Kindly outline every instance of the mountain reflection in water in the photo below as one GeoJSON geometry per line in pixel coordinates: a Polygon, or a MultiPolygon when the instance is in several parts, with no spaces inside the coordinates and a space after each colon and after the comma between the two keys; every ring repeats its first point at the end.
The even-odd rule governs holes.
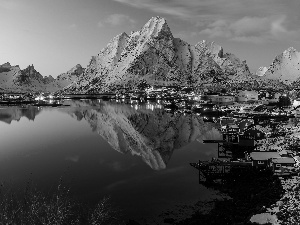
{"type": "Polygon", "coordinates": [[[49,187],[55,185],[61,176],[70,184],[72,191],[76,197],[85,202],[93,202],[104,196],[111,196],[114,201],[120,208],[125,209],[124,214],[130,218],[150,218],[179,203],[189,203],[201,199],[210,199],[216,197],[217,193],[198,184],[197,172],[188,163],[200,160],[208,160],[217,153],[214,144],[202,145],[202,139],[220,138],[220,134],[213,123],[204,122],[200,116],[193,114],[173,114],[165,112],[158,103],[135,104],[125,104],[95,100],[65,101],[66,107],[29,107],[24,108],[16,107],[0,108],[0,182],[10,181],[18,187],[23,185],[30,179],[42,189],[47,191],[49,187]]]}
{"type": "Polygon", "coordinates": [[[173,151],[182,147],[196,140],[202,141],[202,138],[206,135],[214,136],[218,139],[220,135],[212,123],[204,123],[203,118],[192,114],[187,115],[166,113],[164,110],[160,109],[149,110],[147,105],[140,107],[131,107],[131,105],[102,102],[98,103],[94,100],[87,100],[85,101],[72,101],[70,108],[63,110],[78,120],[84,119],[91,125],[92,129],[104,138],[111,146],[114,149],[121,153],[129,153],[140,156],[152,169],[157,170],[165,169],[167,164],[171,158],[173,151]]]}
{"type": "MultiPolygon", "coordinates": [[[[204,122],[203,118],[194,114],[190,114],[186,115],[181,113],[175,114],[165,112],[159,104],[155,103],[145,104],[141,105],[136,102],[133,104],[124,104],[100,101],[98,100],[72,100],[67,102],[70,106],[57,109],[60,111],[68,114],[80,121],[83,119],[89,123],[93,131],[96,132],[106,140],[112,148],[121,153],[130,153],[141,157],[152,169],[157,170],[165,169],[167,164],[171,158],[173,151],[182,147],[196,140],[201,141],[206,138],[215,139],[220,139],[220,134],[213,123],[208,123],[204,122]]],[[[10,124],[14,120],[19,121],[21,117],[25,117],[33,121],[43,108],[30,106],[26,108],[11,107],[0,109],[0,121],[10,124]]]]}
{"type": "Polygon", "coordinates": [[[35,118],[42,109],[37,107],[31,106],[29,106],[25,108],[16,107],[0,108],[0,121],[2,121],[10,125],[13,120],[18,121],[23,117],[25,117],[30,120],[34,121],[35,118]]]}

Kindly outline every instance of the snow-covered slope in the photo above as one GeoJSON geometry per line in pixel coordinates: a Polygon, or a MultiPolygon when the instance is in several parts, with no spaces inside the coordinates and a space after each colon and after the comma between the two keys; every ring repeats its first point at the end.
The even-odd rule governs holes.
{"type": "Polygon", "coordinates": [[[242,62],[232,54],[223,54],[223,50],[219,48],[214,44],[198,43],[195,47],[178,38],[174,38],[167,24],[165,19],[158,17],[152,17],[140,31],[133,32],[129,35],[123,33],[115,37],[97,56],[93,56],[87,68],[86,72],[80,79],[69,86],[64,90],[67,92],[101,92],[112,91],[121,87],[127,87],[132,88],[136,86],[141,82],[161,84],[201,84],[205,82],[209,83],[213,82],[215,77],[223,76],[229,70],[231,71],[227,74],[236,77],[250,73],[245,62],[242,62]]]}
{"type": "Polygon", "coordinates": [[[289,84],[293,82],[298,80],[300,77],[300,52],[297,52],[295,48],[290,47],[281,54],[275,57],[274,61],[265,73],[265,78],[279,81],[284,83],[285,84],[289,84]]]}
{"type": "Polygon", "coordinates": [[[268,67],[258,67],[260,68],[256,71],[256,75],[261,77],[262,75],[263,77],[268,69],[268,67]]]}
{"type": "Polygon", "coordinates": [[[157,109],[153,111],[145,109],[140,109],[136,110],[129,105],[119,104],[115,104],[103,102],[99,105],[99,102],[89,101],[74,101],[70,103],[72,107],[62,110],[68,113],[78,120],[84,119],[91,125],[92,129],[100,135],[110,144],[112,148],[121,153],[126,154],[130,154],[140,156],[144,162],[148,164],[152,169],[159,170],[165,168],[174,151],[201,137],[204,134],[210,133],[213,128],[212,124],[203,122],[202,118],[191,115],[186,116],[182,114],[172,115],[166,113],[162,110],[157,109]]]}

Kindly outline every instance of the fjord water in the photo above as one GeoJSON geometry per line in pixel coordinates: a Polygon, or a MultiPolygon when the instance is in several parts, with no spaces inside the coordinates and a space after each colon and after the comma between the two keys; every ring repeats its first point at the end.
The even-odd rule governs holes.
{"type": "Polygon", "coordinates": [[[219,138],[219,134],[213,123],[205,123],[201,117],[193,114],[168,114],[155,104],[120,104],[113,102],[103,102],[99,100],[78,100],[65,102],[68,106],[60,108],[40,108],[29,106],[23,107],[0,107],[0,182],[4,182],[14,187],[22,187],[30,180],[44,191],[55,188],[61,178],[70,189],[73,195],[81,201],[86,202],[95,202],[106,196],[111,196],[112,201],[119,207],[128,218],[145,218],[154,216],[165,210],[171,209],[175,205],[194,203],[198,200],[206,200],[216,197],[214,192],[198,184],[198,172],[188,164],[200,160],[208,160],[216,154],[216,144],[205,145],[201,143],[204,138],[219,138]]]}

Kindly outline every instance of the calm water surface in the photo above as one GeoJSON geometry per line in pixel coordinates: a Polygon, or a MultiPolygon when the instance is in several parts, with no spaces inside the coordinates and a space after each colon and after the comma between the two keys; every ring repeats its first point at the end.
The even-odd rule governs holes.
{"type": "Polygon", "coordinates": [[[122,104],[110,102],[101,102],[97,100],[80,100],[64,102],[71,106],[59,108],[15,107],[0,107],[0,181],[10,183],[14,186],[21,186],[31,179],[41,190],[48,190],[59,182],[60,177],[70,187],[74,195],[82,201],[91,202],[96,201],[107,195],[111,196],[114,203],[120,207],[129,218],[151,217],[178,204],[184,204],[214,198],[216,194],[212,191],[198,184],[197,171],[188,164],[200,160],[208,160],[216,154],[216,144],[202,145],[202,139],[209,138],[220,138],[214,124],[203,122],[202,118],[196,115],[170,114],[165,112],[155,103],[139,105],[122,104]]]}

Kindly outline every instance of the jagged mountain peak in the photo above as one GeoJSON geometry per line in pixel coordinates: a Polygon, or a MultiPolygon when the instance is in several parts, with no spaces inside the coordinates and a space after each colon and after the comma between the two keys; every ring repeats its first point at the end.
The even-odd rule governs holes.
{"type": "Polygon", "coordinates": [[[41,74],[35,69],[35,68],[33,64],[31,65],[29,65],[25,68],[27,69],[21,70],[29,76],[34,75],[40,74],[39,75],[41,74]]]}
{"type": "Polygon", "coordinates": [[[288,49],[284,51],[282,55],[287,58],[292,59],[292,57],[293,57],[297,54],[297,50],[295,48],[291,47],[288,48],[288,49]]]}
{"type": "Polygon", "coordinates": [[[169,37],[173,37],[173,36],[169,27],[165,19],[161,17],[157,16],[158,17],[152,17],[143,27],[140,33],[141,36],[148,37],[158,37],[162,35],[165,36],[169,37]]]}
{"type": "Polygon", "coordinates": [[[8,62],[5,63],[1,65],[0,66],[1,67],[6,68],[10,68],[11,66],[12,65],[8,62]]]}
{"type": "Polygon", "coordinates": [[[84,72],[84,68],[79,64],[77,64],[77,65],[70,69],[67,73],[69,73],[79,75],[83,73],[84,72]]]}
{"type": "Polygon", "coordinates": [[[207,54],[212,54],[210,55],[216,56],[222,58],[223,58],[223,50],[222,46],[221,46],[214,42],[215,41],[210,42],[206,40],[202,40],[202,41],[197,43],[196,46],[197,47],[204,50],[207,54]]]}

